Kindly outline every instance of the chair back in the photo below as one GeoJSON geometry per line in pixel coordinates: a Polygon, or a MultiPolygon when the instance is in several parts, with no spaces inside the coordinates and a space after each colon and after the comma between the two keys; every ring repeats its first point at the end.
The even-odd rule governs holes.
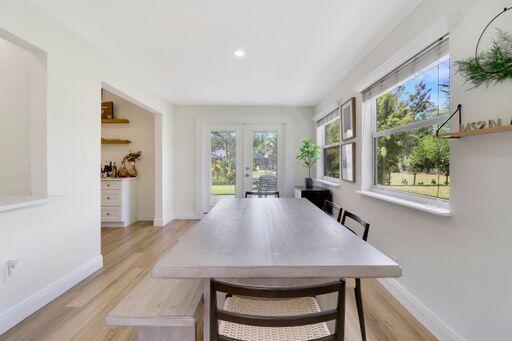
{"type": "Polygon", "coordinates": [[[219,320],[245,325],[261,327],[293,327],[320,323],[335,320],[336,322],[335,332],[326,338],[314,339],[308,341],[343,341],[345,313],[345,279],[318,285],[295,287],[262,287],[232,284],[216,280],[212,278],[210,282],[210,337],[211,341],[225,340],[234,341],[242,341],[225,337],[219,334],[219,320]],[[242,314],[224,310],[217,307],[217,292],[221,292],[229,295],[239,295],[247,297],[273,299],[294,298],[315,296],[338,292],[338,300],[336,309],[325,310],[320,312],[310,313],[302,315],[282,316],[266,316],[242,314]]]}
{"type": "Polygon", "coordinates": [[[263,198],[265,198],[269,196],[279,198],[279,191],[272,191],[262,192],[250,191],[246,191],[245,194],[245,198],[256,196],[259,198],[265,197],[263,198]]]}
{"type": "Polygon", "coordinates": [[[346,225],[346,219],[348,218],[353,220],[361,225],[364,229],[362,236],[361,236],[364,241],[367,241],[369,230],[370,224],[365,221],[357,215],[346,210],[345,210],[342,217],[341,224],[355,234],[360,236],[360,235],[346,225]]]}
{"type": "Polygon", "coordinates": [[[339,222],[341,221],[342,213],[343,209],[339,206],[328,200],[325,200],[323,208],[323,211],[330,216],[335,219],[339,222]]]}

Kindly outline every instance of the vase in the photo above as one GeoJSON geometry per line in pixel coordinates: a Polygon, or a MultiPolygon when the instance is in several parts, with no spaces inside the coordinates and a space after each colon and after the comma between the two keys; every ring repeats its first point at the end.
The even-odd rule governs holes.
{"type": "Polygon", "coordinates": [[[313,179],[311,178],[305,178],[305,186],[308,190],[309,189],[313,188],[313,179]]]}

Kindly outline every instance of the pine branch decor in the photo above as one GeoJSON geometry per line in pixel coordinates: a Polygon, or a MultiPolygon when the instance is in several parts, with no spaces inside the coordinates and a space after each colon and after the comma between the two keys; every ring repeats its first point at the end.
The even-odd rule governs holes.
{"type": "Polygon", "coordinates": [[[496,35],[492,41],[492,45],[489,49],[478,54],[477,56],[456,62],[458,72],[462,74],[466,80],[472,84],[474,88],[484,85],[488,86],[492,84],[496,84],[508,80],[512,80],[512,33],[501,30],[496,28],[496,35]]]}

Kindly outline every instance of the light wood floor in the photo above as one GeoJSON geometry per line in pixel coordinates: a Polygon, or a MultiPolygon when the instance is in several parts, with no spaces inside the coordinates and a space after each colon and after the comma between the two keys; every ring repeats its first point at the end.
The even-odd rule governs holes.
{"type": "MultiPolygon", "coordinates": [[[[109,312],[149,271],[158,258],[178,241],[196,221],[186,220],[179,220],[171,223],[164,228],[153,228],[149,222],[139,222],[125,229],[103,229],[102,234],[102,252],[104,259],[104,268],[100,270],[61,296],[35,313],[6,333],[0,336],[0,340],[89,340],[136,340],[137,336],[134,328],[110,328],[105,323],[105,317],[109,312]]],[[[367,336],[367,340],[436,340],[433,336],[375,280],[363,280],[363,291],[367,336]]],[[[349,288],[347,300],[346,340],[360,340],[359,328],[353,294],[349,288]]]]}

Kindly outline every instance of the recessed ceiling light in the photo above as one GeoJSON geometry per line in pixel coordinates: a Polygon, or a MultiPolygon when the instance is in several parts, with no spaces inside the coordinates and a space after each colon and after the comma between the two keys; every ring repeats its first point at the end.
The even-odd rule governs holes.
{"type": "Polygon", "coordinates": [[[240,49],[239,49],[235,51],[234,50],[234,55],[239,58],[241,58],[245,56],[245,51],[240,49]]]}

